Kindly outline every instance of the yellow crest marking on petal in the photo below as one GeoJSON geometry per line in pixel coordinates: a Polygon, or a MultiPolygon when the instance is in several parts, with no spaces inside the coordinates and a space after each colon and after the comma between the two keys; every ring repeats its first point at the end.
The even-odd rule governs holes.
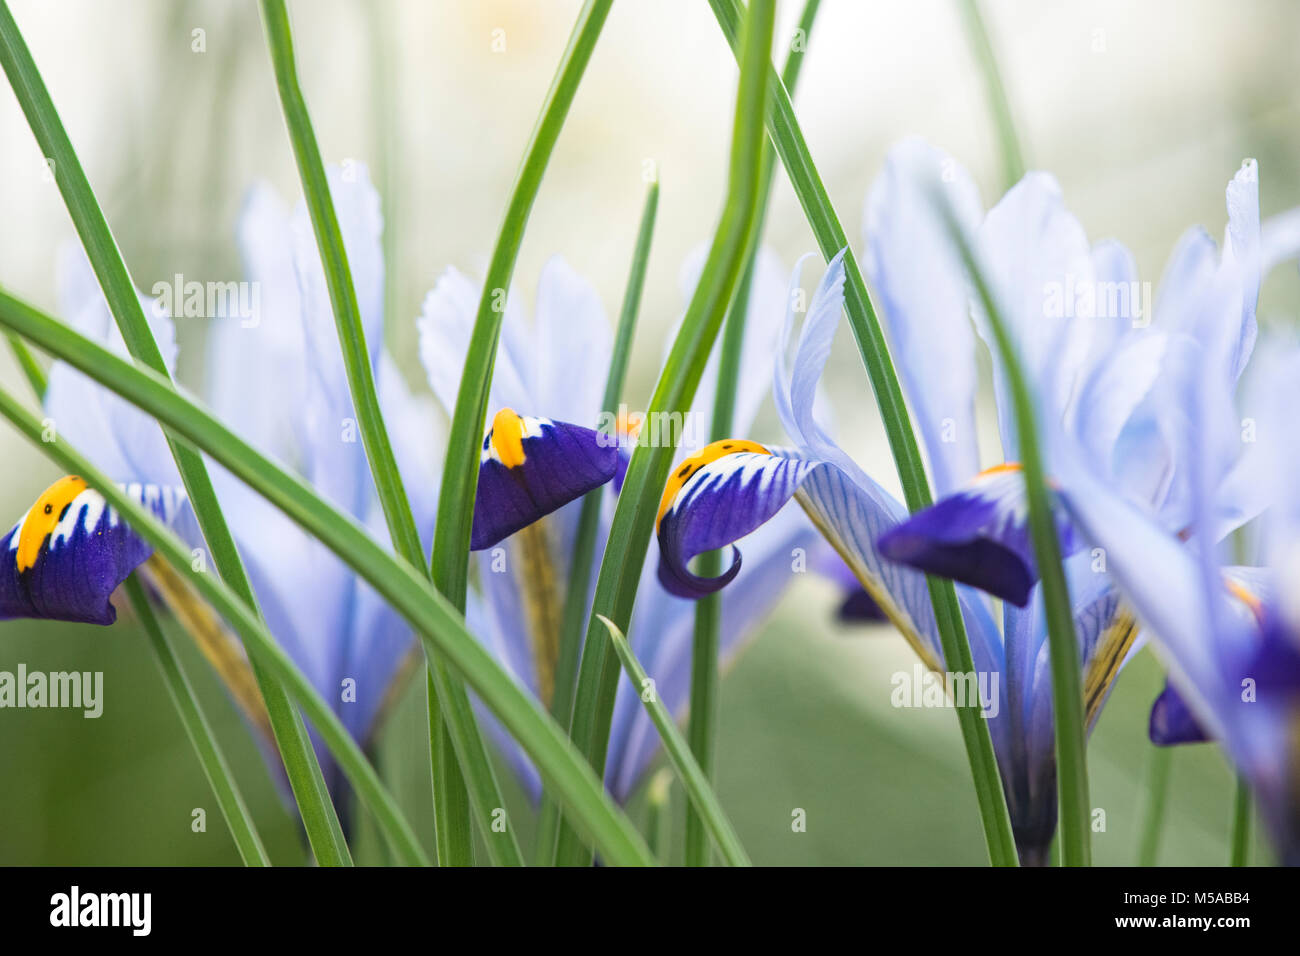
{"type": "Polygon", "coordinates": [[[684,460],[669,478],[666,484],[656,519],[656,533],[662,519],[682,489],[694,474],[704,467],[725,456],[738,453],[750,453],[770,455],[770,451],[757,442],[740,439],[724,439],[710,444],[694,455],[684,460]]]}
{"type": "Polygon", "coordinates": [[[1022,466],[1016,462],[1006,462],[983,470],[975,476],[976,480],[1008,472],[1017,472],[1021,470],[1022,466]]]}
{"type": "Polygon", "coordinates": [[[630,412],[624,409],[618,413],[616,427],[617,432],[620,436],[630,440],[636,439],[644,423],[645,416],[643,412],[630,412]]]}
{"type": "Polygon", "coordinates": [[[1225,575],[1224,579],[1226,588],[1230,594],[1249,609],[1256,621],[1262,626],[1265,619],[1265,612],[1260,598],[1241,583],[1225,575]]]}
{"type": "Polygon", "coordinates": [[[514,468],[522,465],[526,458],[522,443],[524,435],[524,420],[510,408],[503,408],[494,416],[491,434],[491,446],[497,457],[506,468],[514,468]]]}
{"type": "Polygon", "coordinates": [[[42,546],[62,518],[65,509],[87,486],[84,480],[76,476],[67,476],[55,482],[40,495],[25,517],[20,530],[16,560],[17,569],[20,574],[34,566],[42,546]]]}
{"type": "MultiPolygon", "coordinates": [[[[1022,465],[1017,462],[1006,462],[988,468],[976,474],[972,480],[976,482],[1008,473],[1022,472],[1022,465]]],[[[1054,491],[1060,491],[1060,483],[1050,475],[1045,477],[1045,484],[1054,491]]]]}

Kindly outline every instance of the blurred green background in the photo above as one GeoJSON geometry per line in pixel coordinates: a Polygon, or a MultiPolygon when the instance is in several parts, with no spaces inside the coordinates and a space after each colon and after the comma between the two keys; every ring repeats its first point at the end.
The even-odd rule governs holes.
{"type": "MultiPolygon", "coordinates": [[[[1120,237],[1135,251],[1144,279],[1155,282],[1178,233],[1195,222],[1222,234],[1225,184],[1246,155],[1259,158],[1264,215],[1300,203],[1300,89],[1293,80],[1300,5],[1284,2],[1024,3],[984,5],[1031,166],[1054,171],[1091,238],[1120,237]]],[[[389,346],[417,384],[414,320],[422,297],[447,264],[476,275],[487,257],[523,145],[578,7],[576,0],[331,0],[291,4],[303,81],[327,161],[366,160],[385,197],[389,346]]],[[[15,0],[11,2],[139,286],[174,275],[241,279],[234,227],[245,189],[261,177],[293,197],[299,190],[253,2],[15,0]]],[[[952,712],[889,707],[889,674],[913,666],[903,641],[884,628],[846,630],[830,623],[835,596],[826,584],[801,580],[723,683],[717,788],[756,863],[977,864],[984,858],[973,796],[952,712]],[[791,832],[792,809],[807,810],[807,832],[791,832]]],[[[736,69],[703,0],[616,3],[545,180],[515,274],[520,296],[529,303],[542,262],[558,252],[596,285],[610,314],[619,303],[643,191],[643,161],[656,161],[664,190],[628,398],[640,400],[653,380],[664,335],[682,307],[677,275],[685,254],[710,234],[720,199],[736,69]]],[[[237,863],[237,856],[140,634],[126,614],[110,629],[27,622],[0,623],[0,669],[104,671],[105,712],[95,721],[73,712],[0,710],[0,863],[237,863]],[[207,808],[207,833],[191,832],[191,810],[207,808]]],[[[856,247],[864,198],[891,142],[918,132],[971,168],[989,205],[1001,194],[992,127],[955,3],[945,0],[901,4],[824,0],[796,103],[815,159],[856,247]]],[[[53,309],[56,250],[74,233],[11,93],[0,89],[0,284],[53,309]]],[[[1093,838],[1097,863],[1132,863],[1148,763],[1146,716],[1162,677],[1146,652],[1122,676],[1090,742],[1092,804],[1105,810],[1107,829],[1093,838]]],[[[1225,863],[1232,774],[1210,746],[1175,752],[1161,863],[1225,863]]],[[[302,862],[304,847],[249,734],[196,652],[175,634],[275,861],[302,862]]],[[[891,488],[892,468],[857,355],[847,337],[832,357],[827,376],[845,446],[891,488]]],[[[422,693],[407,693],[378,742],[377,757],[418,827],[430,829],[422,693]]],[[[15,520],[56,472],[11,433],[0,429],[0,512],[15,520]]],[[[766,238],[788,264],[815,246],[789,188],[779,175],[766,238]]],[[[1300,277],[1287,268],[1265,285],[1260,312],[1264,323],[1289,324],[1300,308],[1300,277]]],[[[202,392],[203,320],[180,320],[181,379],[202,392]]],[[[360,820],[357,858],[380,863],[384,851],[360,820]]],[[[779,6],[778,36],[788,36],[799,6],[779,6]]],[[[23,379],[4,353],[0,381],[22,390],[23,379]]],[[[527,831],[530,810],[513,791],[511,817],[527,831]]]]}

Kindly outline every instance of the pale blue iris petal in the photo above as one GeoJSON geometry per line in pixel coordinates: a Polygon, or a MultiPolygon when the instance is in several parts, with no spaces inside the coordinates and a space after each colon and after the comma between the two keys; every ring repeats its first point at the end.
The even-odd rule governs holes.
{"type": "Polygon", "coordinates": [[[1094,372],[1126,338],[1151,326],[1154,320],[1152,303],[1148,303],[1138,276],[1136,260],[1124,244],[1115,239],[1105,239],[1094,244],[1091,251],[1092,266],[1096,285],[1092,291],[1091,308],[1093,331],[1087,367],[1094,372]]]}
{"type": "Polygon", "coordinates": [[[1167,348],[1167,337],[1153,329],[1142,334],[1136,333],[1116,345],[1109,356],[1092,369],[1084,385],[1077,405],[1073,429],[1082,447],[1095,458],[1099,466],[1107,472],[1113,471],[1121,433],[1157,380],[1167,348]]]}
{"type": "MultiPolygon", "coordinates": [[[[1065,207],[1059,185],[1052,176],[1042,173],[1030,173],[1009,191],[989,213],[979,231],[977,249],[1031,385],[1043,403],[1039,420],[1049,427],[1066,418],[1091,349],[1092,321],[1077,316],[1081,290],[1096,288],[1091,250],[1081,225],[1065,207]]],[[[1019,447],[1002,363],[981,307],[975,306],[976,327],[992,352],[1003,449],[1007,461],[1018,460],[1019,447]]]]}
{"type": "Polygon", "coordinates": [[[592,285],[558,256],[550,259],[543,268],[538,287],[535,330],[533,408],[516,410],[523,414],[536,414],[589,427],[596,427],[612,348],[611,328],[598,294],[592,285]]]}
{"type": "Polygon", "coordinates": [[[926,665],[938,665],[943,659],[925,576],[910,568],[887,561],[876,550],[875,541],[907,516],[905,508],[868,477],[865,485],[853,480],[833,466],[823,465],[810,472],[799,490],[798,499],[817,526],[865,583],[873,581],[882,593],[872,595],[905,635],[929,655],[926,665]]]}
{"type": "Polygon", "coordinates": [[[1145,511],[1116,495],[1106,482],[1094,478],[1085,467],[1072,467],[1066,477],[1062,498],[1077,528],[1088,541],[1104,550],[1108,569],[1148,629],[1157,637],[1167,652],[1163,655],[1203,726],[1222,729],[1216,713],[1223,701],[1213,643],[1205,612],[1204,583],[1195,554],[1178,538],[1154,521],[1145,511]]]}
{"type": "Polygon", "coordinates": [[[1247,388],[1244,410],[1257,427],[1256,440],[1252,447],[1252,480],[1261,488],[1265,501],[1271,505],[1267,521],[1262,523],[1263,547],[1262,555],[1271,566],[1291,567],[1293,559],[1292,549],[1300,538],[1300,485],[1296,478],[1300,473],[1300,442],[1296,441],[1296,409],[1300,407],[1300,344],[1292,340],[1270,342],[1271,348],[1264,350],[1247,388]]]}
{"type": "MultiPolygon", "coordinates": [[[[45,414],[57,433],[77,446],[101,469],[114,478],[170,486],[182,484],[162,432],[155,421],[119,397],[61,361],[51,366],[44,403],[45,414]]],[[[73,328],[124,358],[129,354],[82,250],[70,244],[61,249],[58,273],[60,302],[77,311],[63,316],[73,328]]],[[[176,354],[174,327],[170,316],[151,299],[140,296],[141,305],[169,370],[174,370],[176,354]]]]}
{"type": "Polygon", "coordinates": [[[873,185],[867,202],[864,268],[880,300],[892,347],[930,462],[936,497],[947,494],[978,471],[978,450],[974,414],[976,368],[966,275],[942,220],[935,209],[931,193],[941,188],[962,231],[973,234],[984,212],[978,191],[966,171],[949,157],[920,140],[908,140],[890,150],[884,169],[873,185]]]}
{"type": "Polygon", "coordinates": [[[351,618],[344,623],[348,637],[344,651],[334,662],[339,671],[333,676],[332,685],[324,688],[326,700],[340,701],[337,708],[349,731],[360,740],[365,741],[374,730],[374,719],[403,663],[415,648],[412,632],[403,618],[366,583],[357,582],[351,618]],[[345,701],[342,696],[343,682],[347,678],[355,681],[355,701],[345,701]]]}
{"type": "Polygon", "coordinates": [[[476,553],[483,601],[483,619],[489,625],[490,645],[502,663],[535,695],[539,694],[538,674],[525,599],[527,583],[520,578],[520,563],[508,540],[490,549],[476,553]]]}
{"type": "MultiPolygon", "coordinates": [[[[542,788],[540,775],[518,743],[489,709],[482,704],[478,697],[472,695],[471,700],[483,731],[499,753],[503,755],[528,796],[534,802],[540,799],[542,788]]],[[[499,662],[503,663],[510,674],[525,689],[532,690],[510,663],[514,653],[508,645],[508,639],[497,626],[486,599],[472,591],[467,595],[466,622],[469,631],[477,637],[499,662]]],[[[526,668],[525,674],[532,668],[526,668]]]]}
{"type": "MultiPolygon", "coordinates": [[[[419,354],[434,394],[447,415],[453,414],[478,305],[480,287],[454,268],[448,267],[425,298],[417,325],[419,333],[419,354]]],[[[507,406],[522,414],[544,414],[544,410],[528,409],[530,396],[522,373],[507,349],[508,329],[503,328],[494,368],[489,412],[507,406]]],[[[503,325],[514,329],[514,311],[508,303],[503,325]]],[[[520,334],[513,330],[509,336],[520,334]]]]}
{"type": "Polygon", "coordinates": [[[1261,236],[1258,165],[1254,159],[1247,159],[1228,185],[1226,192],[1228,218],[1223,251],[1224,264],[1238,268],[1241,278],[1241,315],[1239,331],[1232,349],[1232,371],[1234,380],[1240,376],[1252,352],[1257,334],[1256,307],[1261,279],[1261,236]]]}
{"type": "MultiPolygon", "coordinates": [[[[339,337],[317,244],[305,204],[299,204],[292,219],[293,260],[298,282],[308,372],[304,411],[306,445],[305,468],[309,481],[330,500],[357,517],[363,516],[373,489],[339,343],[339,337]]],[[[342,169],[331,167],[327,173],[352,276],[373,370],[383,343],[383,273],[380,201],[363,164],[353,163],[342,169]]]]}
{"type": "Polygon", "coordinates": [[[269,185],[259,183],[248,192],[236,229],[245,279],[255,291],[249,315],[227,315],[213,319],[206,342],[208,398],[215,413],[260,450],[296,467],[303,461],[301,402],[306,391],[307,365],[298,285],[293,267],[293,246],[289,207],[269,185]]]}
{"type": "Polygon", "coordinates": [[[385,351],[380,355],[376,381],[380,405],[409,502],[426,555],[431,548],[445,442],[445,430],[439,419],[434,402],[427,394],[413,392],[390,355],[385,351]]]}
{"type": "Polygon", "coordinates": [[[790,283],[790,302],[780,338],[773,373],[773,391],[778,413],[787,432],[805,456],[829,462],[865,485],[871,482],[861,469],[833,440],[815,418],[819,395],[818,387],[842,313],[844,275],[843,260],[846,250],[841,250],[830,262],[808,306],[807,316],[796,347],[792,372],[787,373],[785,358],[795,316],[795,297],[805,256],[797,264],[790,283]]]}

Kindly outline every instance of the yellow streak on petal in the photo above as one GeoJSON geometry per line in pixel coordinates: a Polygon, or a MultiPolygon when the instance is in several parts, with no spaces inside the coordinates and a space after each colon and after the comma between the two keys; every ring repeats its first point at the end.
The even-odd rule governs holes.
{"type": "Polygon", "coordinates": [[[1016,472],[1021,470],[1022,466],[1016,462],[1006,462],[986,469],[978,473],[975,477],[977,479],[988,477],[998,474],[1010,472],[1016,472]]]}
{"type": "Polygon", "coordinates": [[[1100,710],[1140,630],[1136,617],[1126,606],[1120,605],[1097,641],[1091,658],[1088,662],[1083,677],[1083,691],[1086,727],[1091,728],[1099,715],[1100,710]]]}
{"type": "Polygon", "coordinates": [[[139,568],[139,572],[193,638],[200,651],[226,685],[241,710],[269,743],[274,741],[269,718],[258,684],[238,639],[219,616],[168,561],[155,553],[139,568]]]}
{"type": "Polygon", "coordinates": [[[526,458],[522,443],[524,428],[523,419],[510,408],[503,408],[494,416],[490,439],[492,447],[501,463],[510,469],[523,465],[526,458]]]}
{"type": "Polygon", "coordinates": [[[1266,615],[1260,598],[1242,584],[1225,575],[1224,579],[1226,588],[1229,593],[1249,609],[1258,623],[1262,624],[1266,615]]]}
{"type": "Polygon", "coordinates": [[[33,567],[40,553],[41,547],[57,526],[63,515],[64,510],[87,486],[84,480],[76,476],[67,476],[55,482],[40,495],[24,519],[20,533],[16,559],[17,571],[21,573],[33,567]]]}
{"type": "Polygon", "coordinates": [[[724,439],[710,444],[694,455],[684,460],[669,478],[666,484],[656,519],[656,533],[663,517],[670,508],[679,493],[692,476],[702,468],[727,455],[739,453],[772,454],[762,445],[752,441],[740,439],[724,439]]]}

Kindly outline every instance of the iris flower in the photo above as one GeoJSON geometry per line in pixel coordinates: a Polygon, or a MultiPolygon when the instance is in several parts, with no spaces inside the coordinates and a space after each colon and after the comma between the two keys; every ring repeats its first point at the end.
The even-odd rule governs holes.
{"type": "MultiPolygon", "coordinates": [[[[1186,446],[1169,442],[1170,390],[1158,380],[1192,351],[1183,340],[1197,335],[1182,310],[1200,291],[1186,277],[1217,268],[1219,258],[1209,237],[1193,232],[1176,249],[1153,324],[1127,293],[1113,308],[1095,295],[1139,291],[1130,255],[1114,241],[1090,245],[1050,175],[1030,173],[985,216],[972,180],[955,162],[923,143],[909,140],[893,150],[868,199],[866,268],[877,295],[939,501],[914,517],[839,447],[814,415],[813,399],[839,322],[843,299],[842,252],[831,261],[807,311],[791,368],[786,367],[784,340],[778,352],[773,393],[792,449],[735,442],[709,450],[670,495],[660,520],[661,580],[677,594],[696,598],[721,588],[736,574],[736,564],[718,578],[701,579],[687,567],[695,555],[733,543],[770,519],[794,496],[929,669],[942,672],[942,654],[923,574],[917,568],[955,578],[977,672],[1001,674],[999,707],[990,727],[1022,862],[1044,862],[1056,819],[1054,735],[1044,616],[1028,536],[1017,440],[999,361],[993,361],[1004,463],[980,471],[975,422],[976,357],[970,319],[987,339],[987,321],[971,301],[964,270],[933,200],[941,192],[989,274],[1038,398],[1049,467],[1066,453],[1095,462],[1116,494],[1146,503],[1174,523],[1187,520],[1186,446]],[[1004,598],[999,628],[993,604],[975,586],[1004,598]],[[1075,296],[1080,289],[1095,296],[1091,306],[1075,296]]],[[[1057,521],[1067,554],[1066,568],[1083,671],[1087,725],[1092,726],[1122,666],[1135,650],[1138,629],[1105,571],[1105,555],[1079,549],[1078,531],[1063,513],[1057,521]]],[[[1253,162],[1229,185],[1230,243],[1224,259],[1255,268],[1254,284],[1238,294],[1221,357],[1234,380],[1249,353],[1258,278],[1259,220],[1253,162]]],[[[1254,513],[1249,490],[1232,483],[1220,496],[1226,528],[1254,513]]],[[[795,323],[791,307],[785,340],[795,323]]]]}
{"type": "MultiPolygon", "coordinates": [[[[1197,534],[1187,543],[1143,510],[1113,494],[1084,466],[1074,470],[1068,508],[1082,532],[1108,550],[1114,575],[1129,602],[1145,622],[1169,670],[1170,683],[1152,710],[1151,738],[1162,743],[1217,739],[1252,787],[1283,863],[1300,866],[1300,615],[1294,597],[1300,554],[1300,492],[1294,480],[1300,461],[1294,415],[1300,396],[1300,350],[1290,346],[1265,357],[1247,420],[1258,425],[1253,454],[1248,458],[1251,479],[1268,505],[1263,528],[1265,567],[1223,567],[1216,536],[1197,534]]],[[[1192,521],[1197,529],[1219,527],[1221,509],[1212,490],[1225,479],[1221,449],[1240,445],[1242,422],[1233,403],[1232,382],[1216,372],[1212,344],[1197,355],[1201,375],[1182,380],[1183,430],[1196,449],[1190,460],[1192,521]]],[[[1211,286],[1204,290],[1211,300],[1217,291],[1211,286]]]]}
{"type": "MultiPolygon", "coordinates": [[[[267,454],[298,472],[322,494],[386,541],[387,535],[355,421],[322,268],[304,203],[291,211],[268,186],[252,189],[239,220],[238,239],[252,291],[247,312],[213,316],[207,342],[209,403],[218,416],[267,454]]],[[[213,465],[213,481],[271,632],[359,741],[369,739],[412,646],[411,634],[399,616],[332,553],[223,469],[213,465]]],[[[148,546],[103,505],[103,498],[68,477],[53,485],[7,538],[9,560],[0,593],[0,613],[111,624],[116,616],[108,595],[151,554],[148,546]]],[[[384,413],[420,529],[432,533],[440,436],[432,401],[412,395],[383,346],[383,273],[380,204],[363,165],[329,169],[330,185],[349,258],[384,413]]],[[[57,362],[51,369],[44,410],[58,432],[113,478],[133,490],[198,548],[195,562],[206,561],[200,538],[161,430],[154,421],[69,366],[57,362]]],[[[149,581],[192,631],[254,724],[266,728],[264,711],[238,641],[160,560],[148,564],[149,581]]],[[[60,269],[60,309],[74,328],[125,355],[126,349],[80,250],[65,256],[60,269]]],[[[172,318],[148,299],[145,312],[170,368],[177,351],[172,318]]],[[[319,742],[321,763],[332,786],[342,778],[319,742]]]]}
{"type": "MultiPolygon", "coordinates": [[[[545,263],[537,288],[534,322],[529,321],[514,294],[507,299],[491,388],[492,423],[483,448],[473,528],[478,586],[466,607],[470,627],[520,683],[549,705],[554,691],[563,602],[573,579],[570,568],[582,493],[596,487],[603,500],[591,581],[577,584],[591,589],[632,441],[682,439],[681,458],[702,445],[716,382],[716,354],[699,388],[700,399],[685,420],[664,428],[601,406],[612,343],[611,329],[595,289],[558,256],[545,263]]],[[[688,701],[694,604],[665,592],[656,580],[654,554],[646,563],[628,637],[668,710],[680,714],[688,701]]],[[[730,661],[791,580],[800,549],[815,549],[812,529],[796,515],[767,529],[745,581],[724,602],[720,642],[723,661],[730,661]]],[[[435,395],[449,413],[453,411],[480,290],[468,277],[449,267],[426,298],[420,322],[420,353],[435,395]]],[[[748,429],[767,393],[762,357],[771,353],[783,312],[784,285],[776,258],[765,251],[759,258],[747,321],[735,420],[748,429]]],[[[631,795],[655,756],[660,739],[635,692],[620,685],[613,719],[606,769],[606,784],[619,801],[631,795]]],[[[490,717],[487,721],[526,789],[535,796],[541,788],[536,771],[490,717]]],[[[682,270],[687,291],[697,279],[702,257],[693,256],[682,270]]]]}

